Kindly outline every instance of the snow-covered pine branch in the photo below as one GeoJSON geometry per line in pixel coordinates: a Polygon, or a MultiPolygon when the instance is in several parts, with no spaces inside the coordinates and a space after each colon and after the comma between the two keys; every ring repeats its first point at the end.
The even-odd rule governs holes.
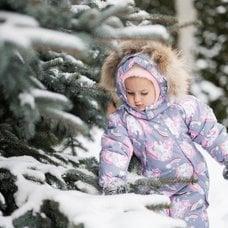
{"type": "Polygon", "coordinates": [[[27,16],[21,15],[16,13],[12,13],[3,11],[0,11],[0,18],[5,22],[0,25],[0,43],[9,42],[22,47],[27,48],[31,47],[37,50],[49,50],[51,49],[57,51],[64,51],[72,53],[75,55],[83,57],[88,51],[84,42],[80,37],[62,32],[57,31],[38,27],[38,22],[36,22],[34,18],[27,16]],[[16,21],[14,18],[15,15],[16,21]]]}
{"type": "Polygon", "coordinates": [[[42,110],[40,107],[40,111],[41,115],[47,118],[49,118],[58,122],[61,123],[66,126],[70,129],[72,129],[72,131],[75,135],[75,133],[80,133],[86,136],[90,135],[89,134],[89,129],[87,125],[78,117],[72,114],[56,109],[47,107],[43,107],[42,110]]]}
{"type": "Polygon", "coordinates": [[[145,40],[150,39],[154,40],[155,39],[159,39],[167,41],[169,40],[169,34],[165,28],[164,26],[158,25],[137,26],[132,26],[121,28],[117,28],[113,29],[113,28],[107,25],[103,25],[105,26],[101,26],[95,30],[94,31],[95,38],[99,39],[103,39],[124,40],[133,40],[138,39],[145,40]]]}
{"type": "Polygon", "coordinates": [[[48,106],[54,108],[58,109],[67,110],[71,109],[73,106],[72,102],[65,96],[61,94],[52,92],[51,91],[36,89],[32,89],[30,92],[30,93],[34,98],[38,105],[42,106],[43,103],[48,104],[48,106]]]}
{"type": "MultiPolygon", "coordinates": [[[[39,212],[44,214],[43,223],[46,224],[49,219],[57,219],[47,212],[46,208],[49,208],[54,214],[59,213],[58,217],[65,227],[72,226],[76,227],[80,224],[83,224],[85,228],[92,228],[96,227],[113,228],[125,227],[129,225],[133,228],[137,228],[140,223],[145,228],[162,228],[166,227],[173,228],[177,227],[181,228],[185,228],[185,222],[180,220],[169,218],[163,215],[157,213],[150,209],[153,206],[159,206],[167,207],[170,203],[168,196],[156,195],[138,195],[133,193],[116,195],[95,195],[83,193],[79,191],[71,191],[67,190],[63,191],[52,187],[44,182],[48,175],[51,175],[63,183],[64,181],[63,176],[67,169],[60,166],[58,167],[53,165],[41,163],[34,159],[28,156],[24,156],[23,159],[18,157],[6,158],[0,158],[0,165],[2,169],[9,170],[11,174],[17,179],[16,186],[18,189],[15,195],[15,202],[18,207],[8,219],[0,215],[0,226],[9,228],[18,227],[25,218],[32,212],[34,219],[39,216],[39,212]],[[47,203],[52,201],[52,205],[47,203]]],[[[1,180],[4,182],[6,178],[6,174],[1,180]]],[[[77,181],[76,185],[81,184],[77,181]]]]}

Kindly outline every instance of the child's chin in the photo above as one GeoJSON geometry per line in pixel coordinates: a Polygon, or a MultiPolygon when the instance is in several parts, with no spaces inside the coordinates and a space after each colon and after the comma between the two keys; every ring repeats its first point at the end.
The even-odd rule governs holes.
{"type": "Polygon", "coordinates": [[[140,111],[144,111],[145,109],[145,107],[143,106],[139,107],[135,107],[136,109],[140,111]]]}

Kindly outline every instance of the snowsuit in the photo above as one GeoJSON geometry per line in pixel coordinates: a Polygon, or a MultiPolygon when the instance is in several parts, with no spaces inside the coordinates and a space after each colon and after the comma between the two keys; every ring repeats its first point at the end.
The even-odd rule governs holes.
{"type": "MultiPolygon", "coordinates": [[[[160,55],[160,64],[163,56],[166,68],[163,66],[156,63],[156,57],[147,50],[143,53],[130,54],[123,58],[118,66],[118,70],[115,74],[117,78],[116,83],[117,92],[123,104],[113,113],[109,117],[108,126],[102,138],[102,149],[100,154],[99,175],[99,184],[104,189],[126,184],[128,166],[131,158],[134,153],[139,160],[142,166],[142,175],[148,177],[153,177],[165,180],[177,178],[180,179],[198,179],[197,183],[178,183],[161,186],[158,192],[169,196],[171,200],[171,208],[168,213],[171,217],[183,219],[186,221],[189,227],[201,228],[208,227],[208,220],[206,210],[208,204],[207,200],[208,196],[209,181],[207,165],[202,155],[198,150],[195,144],[199,144],[206,150],[219,162],[224,164],[228,157],[228,137],[225,127],[218,123],[211,109],[206,105],[202,103],[195,97],[183,94],[184,89],[181,86],[188,85],[185,80],[178,79],[175,85],[175,77],[169,77],[170,73],[166,71],[174,60],[166,59],[164,55],[167,54],[166,47],[159,44],[155,51],[153,46],[152,53],[156,51],[156,55],[160,55]],[[121,78],[134,64],[138,64],[152,74],[157,81],[160,87],[160,93],[158,101],[153,105],[147,107],[145,111],[136,110],[128,104],[124,88],[123,82],[121,78]],[[181,96],[181,98],[174,100],[170,98],[176,97],[181,96]],[[181,80],[181,85],[177,85],[181,80]]],[[[145,194],[150,194],[149,189],[145,194]]]]}

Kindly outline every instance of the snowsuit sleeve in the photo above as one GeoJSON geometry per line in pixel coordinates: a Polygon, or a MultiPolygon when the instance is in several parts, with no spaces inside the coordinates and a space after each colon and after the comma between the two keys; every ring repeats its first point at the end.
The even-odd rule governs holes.
{"type": "Polygon", "coordinates": [[[104,192],[108,192],[106,190],[114,191],[121,186],[125,186],[126,182],[126,177],[129,164],[131,158],[133,153],[133,147],[128,135],[127,131],[124,126],[122,119],[118,112],[113,112],[109,117],[108,126],[102,137],[101,142],[101,148],[99,163],[99,184],[102,188],[104,192]]]}
{"type": "Polygon", "coordinates": [[[196,98],[192,96],[188,96],[186,100],[182,105],[185,111],[185,118],[189,131],[189,133],[194,142],[199,144],[206,150],[220,163],[225,164],[226,161],[228,161],[228,135],[225,127],[217,122],[217,120],[211,108],[207,105],[201,102],[196,98]]]}

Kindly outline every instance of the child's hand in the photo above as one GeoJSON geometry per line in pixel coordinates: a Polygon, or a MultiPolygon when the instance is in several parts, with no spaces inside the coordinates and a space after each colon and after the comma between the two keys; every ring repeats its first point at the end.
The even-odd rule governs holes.
{"type": "Polygon", "coordinates": [[[223,171],[223,175],[224,179],[228,179],[228,161],[225,162],[225,167],[223,171]]]}

